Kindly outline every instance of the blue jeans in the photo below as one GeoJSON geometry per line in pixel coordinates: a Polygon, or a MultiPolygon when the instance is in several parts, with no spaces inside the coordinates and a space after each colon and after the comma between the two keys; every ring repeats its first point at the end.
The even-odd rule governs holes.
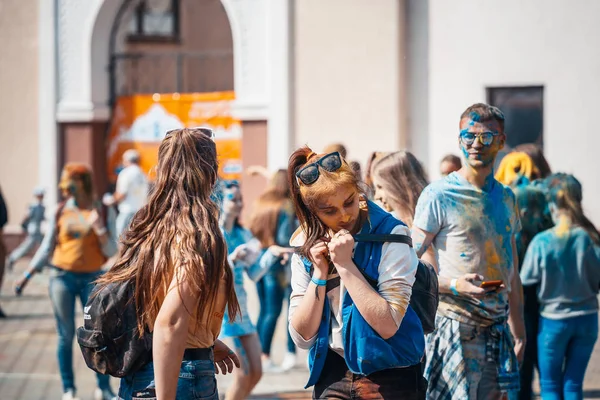
{"type": "Polygon", "coordinates": [[[544,400],[566,400],[583,399],[583,382],[585,374],[598,334],[598,313],[559,320],[554,320],[542,317],[540,319],[540,328],[538,336],[538,365],[540,376],[541,395],[544,400]]]}
{"type": "Polygon", "coordinates": [[[39,235],[28,235],[22,243],[9,255],[9,259],[12,264],[16,262],[28,254],[34,247],[42,242],[43,237],[40,233],[39,235]]]}
{"type": "Polygon", "coordinates": [[[282,310],[284,294],[287,286],[283,269],[279,265],[275,265],[256,284],[260,305],[260,311],[257,323],[257,330],[261,344],[263,353],[270,356],[271,346],[278,318],[282,310]]]}
{"type": "MultiPolygon", "coordinates": [[[[194,361],[182,361],[177,387],[176,400],[183,400],[194,399],[205,400],[217,400],[219,399],[215,374],[215,369],[213,361],[209,360],[198,360],[194,361]]],[[[149,363],[141,369],[130,376],[121,379],[121,382],[118,395],[119,400],[152,399],[156,399],[153,363],[149,363]]]]}
{"type": "MultiPolygon", "coordinates": [[[[49,290],[50,298],[56,320],[58,339],[57,353],[60,373],[63,385],[63,391],[70,389],[75,389],[75,383],[73,369],[73,341],[75,334],[75,304],[78,296],[83,307],[86,303],[93,288],[92,282],[102,274],[102,271],[90,273],[80,273],[70,272],[54,268],[50,273],[49,290]]],[[[108,389],[110,388],[108,375],[97,374],[97,384],[100,389],[108,389]]]]}

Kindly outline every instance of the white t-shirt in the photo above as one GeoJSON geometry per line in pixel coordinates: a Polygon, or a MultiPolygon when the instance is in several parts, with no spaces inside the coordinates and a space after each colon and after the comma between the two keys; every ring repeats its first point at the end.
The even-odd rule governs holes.
{"type": "Polygon", "coordinates": [[[430,184],[421,194],[417,204],[413,225],[424,231],[434,234],[433,245],[439,267],[439,275],[448,279],[454,279],[468,273],[475,273],[481,275],[487,280],[503,280],[506,289],[488,293],[483,299],[475,299],[470,297],[441,294],[438,315],[466,323],[488,326],[507,317],[508,308],[508,294],[511,289],[510,283],[516,267],[513,263],[512,237],[521,229],[515,197],[512,190],[494,179],[490,180],[484,191],[474,186],[458,173],[454,172],[445,178],[430,184]]]}
{"type": "Polygon", "coordinates": [[[118,204],[119,212],[124,213],[135,213],[146,204],[148,193],[148,182],[146,176],[142,170],[138,165],[132,164],[122,170],[118,176],[116,187],[116,191],[126,197],[118,204]]]}

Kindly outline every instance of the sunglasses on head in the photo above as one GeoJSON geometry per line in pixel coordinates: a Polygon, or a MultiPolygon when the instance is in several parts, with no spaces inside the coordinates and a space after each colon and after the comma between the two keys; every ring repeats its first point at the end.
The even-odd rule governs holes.
{"type": "Polygon", "coordinates": [[[459,136],[460,140],[464,145],[469,146],[474,143],[476,139],[479,139],[480,143],[486,146],[491,145],[493,141],[495,136],[499,135],[499,133],[488,132],[484,132],[479,134],[476,134],[468,132],[461,132],[459,136]]]}
{"type": "Polygon", "coordinates": [[[305,185],[310,185],[316,182],[320,176],[319,167],[328,172],[334,172],[340,169],[342,165],[342,159],[339,152],[335,152],[327,154],[315,162],[307,165],[300,169],[296,174],[296,178],[305,185]]]}
{"type": "MultiPolygon", "coordinates": [[[[197,127],[195,128],[183,128],[192,131],[196,131],[200,132],[206,136],[214,141],[215,137],[214,131],[210,128],[204,127],[197,127]]],[[[170,136],[173,132],[181,130],[182,129],[173,129],[166,132],[165,137],[166,137],[170,136]]]]}

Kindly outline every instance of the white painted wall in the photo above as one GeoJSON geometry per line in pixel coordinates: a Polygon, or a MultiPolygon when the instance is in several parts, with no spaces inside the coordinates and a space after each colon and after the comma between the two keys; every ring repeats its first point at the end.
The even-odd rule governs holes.
{"type": "Polygon", "coordinates": [[[493,86],[544,85],[544,133],[545,153],[553,170],[572,173],[582,182],[584,189],[584,207],[592,220],[600,226],[600,180],[598,176],[598,150],[600,146],[600,135],[596,130],[600,105],[600,25],[597,20],[600,13],[600,0],[578,0],[576,5],[568,0],[505,0],[501,1],[481,0],[431,0],[429,7],[430,26],[429,59],[430,64],[429,101],[430,156],[429,169],[435,172],[440,158],[447,152],[457,152],[458,119],[463,110],[473,103],[486,100],[485,87],[493,86]]]}
{"type": "Polygon", "coordinates": [[[0,85],[3,95],[0,101],[0,120],[2,124],[0,128],[0,185],[9,213],[9,221],[5,233],[17,233],[21,231],[19,224],[27,210],[27,205],[33,201],[32,192],[35,186],[41,183],[38,178],[38,65],[38,1],[5,0],[0,2],[0,37],[2,41],[0,56],[0,85]]]}
{"type": "Polygon", "coordinates": [[[363,165],[371,151],[398,149],[400,124],[399,110],[401,102],[399,73],[401,45],[399,23],[401,2],[394,0],[365,1],[361,0],[304,0],[295,2],[294,19],[294,105],[295,147],[307,144],[316,151],[321,151],[325,145],[334,142],[342,142],[347,145],[350,160],[359,160],[363,165]]]}

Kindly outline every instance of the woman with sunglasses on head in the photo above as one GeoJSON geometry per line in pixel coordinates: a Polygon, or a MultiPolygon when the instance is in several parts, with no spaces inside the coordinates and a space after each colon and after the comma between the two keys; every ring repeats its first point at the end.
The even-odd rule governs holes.
{"type": "Polygon", "coordinates": [[[375,204],[365,200],[364,191],[356,175],[338,153],[318,155],[305,147],[294,152],[290,159],[288,171],[295,207],[301,226],[294,235],[290,243],[299,249],[292,257],[292,294],[290,302],[289,330],[297,345],[309,350],[310,375],[307,387],[314,385],[313,398],[424,399],[427,385],[422,376],[420,363],[424,353],[424,336],[420,320],[409,304],[418,263],[416,253],[408,245],[401,243],[355,242],[353,234],[396,234],[411,235],[408,227],[375,204]],[[373,287],[367,279],[378,282],[373,287]]]}
{"type": "Polygon", "coordinates": [[[137,328],[142,334],[147,330],[152,332],[152,362],[122,379],[118,398],[126,400],[141,398],[176,399],[219,399],[214,373],[220,368],[222,373],[232,372],[234,363],[239,367],[239,361],[233,352],[218,339],[225,309],[233,319],[240,310],[234,290],[233,273],[228,265],[226,244],[219,226],[219,209],[211,197],[217,178],[218,167],[216,147],[208,128],[170,130],[160,144],[156,172],[156,182],[147,204],[136,213],[129,228],[121,237],[122,245],[116,264],[98,281],[98,285],[130,281],[136,282],[134,295],[137,312],[137,328]]]}

